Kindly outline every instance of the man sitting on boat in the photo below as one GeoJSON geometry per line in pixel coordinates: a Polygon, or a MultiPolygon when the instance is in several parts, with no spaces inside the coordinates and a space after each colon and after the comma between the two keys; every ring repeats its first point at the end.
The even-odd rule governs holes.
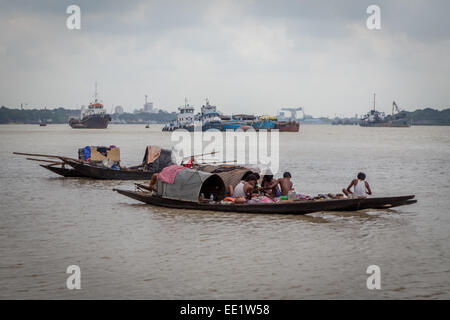
{"type": "Polygon", "coordinates": [[[279,182],[279,179],[274,179],[272,174],[270,173],[272,172],[268,172],[268,174],[264,175],[263,178],[261,185],[262,190],[267,197],[272,198],[278,197],[282,195],[280,190],[278,186],[279,182]]]}
{"type": "Polygon", "coordinates": [[[157,192],[158,190],[157,191],[158,175],[160,174],[156,173],[154,174],[153,174],[151,179],[150,182],[149,186],[150,190],[157,192]]]}
{"type": "Polygon", "coordinates": [[[284,196],[288,195],[288,194],[292,187],[293,189],[293,183],[291,180],[291,174],[288,172],[284,172],[283,174],[283,178],[281,178],[277,180],[280,185],[282,195],[284,196]]]}
{"type": "Polygon", "coordinates": [[[250,174],[246,177],[245,181],[240,181],[233,190],[232,186],[230,186],[230,194],[233,194],[233,197],[237,199],[240,198],[245,198],[249,200],[251,199],[253,194],[256,190],[257,178],[254,174],[250,174]]]}
{"type": "Polygon", "coordinates": [[[350,184],[347,189],[343,189],[342,191],[347,197],[352,198],[367,198],[366,194],[371,196],[372,192],[369,185],[367,181],[365,181],[366,176],[363,172],[359,172],[357,176],[357,179],[352,180],[350,184]],[[352,193],[351,188],[354,187],[354,191],[352,193]]]}

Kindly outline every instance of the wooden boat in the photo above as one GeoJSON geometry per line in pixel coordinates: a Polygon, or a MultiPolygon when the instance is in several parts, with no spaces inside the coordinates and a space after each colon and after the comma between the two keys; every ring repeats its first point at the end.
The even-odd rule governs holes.
{"type": "Polygon", "coordinates": [[[74,159],[63,159],[64,163],[70,166],[79,174],[85,177],[96,179],[109,180],[150,180],[152,176],[157,171],[144,171],[141,169],[122,169],[118,170],[105,167],[97,166],[81,161],[78,161],[74,159]]]}
{"type": "Polygon", "coordinates": [[[149,160],[147,159],[148,149],[152,146],[147,146],[143,163],[137,166],[126,168],[123,167],[115,169],[78,159],[54,155],[50,155],[29,153],[13,152],[13,154],[37,157],[49,158],[53,160],[30,158],[26,158],[29,160],[50,163],[47,165],[40,165],[44,168],[64,177],[82,177],[105,180],[150,180],[153,174],[161,171],[162,168],[172,164],[171,155],[171,150],[162,149],[158,156],[149,160]]]}
{"type": "Polygon", "coordinates": [[[213,204],[179,200],[166,198],[161,196],[155,195],[148,191],[136,191],[117,189],[112,190],[121,194],[134,199],[151,205],[171,208],[207,211],[251,213],[274,214],[296,214],[301,215],[315,212],[328,211],[353,211],[370,208],[377,209],[382,209],[411,204],[418,202],[413,199],[414,195],[395,197],[385,197],[357,199],[339,199],[312,201],[312,200],[286,202],[276,203],[246,204],[213,204]]]}

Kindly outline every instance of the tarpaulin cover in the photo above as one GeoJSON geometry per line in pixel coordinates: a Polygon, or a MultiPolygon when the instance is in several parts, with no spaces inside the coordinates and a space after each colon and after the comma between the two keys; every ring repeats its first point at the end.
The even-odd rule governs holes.
{"type": "Polygon", "coordinates": [[[246,176],[253,173],[253,172],[247,169],[237,169],[232,171],[216,173],[223,179],[224,183],[227,188],[231,185],[234,188],[240,181],[244,180],[246,176]]]}
{"type": "Polygon", "coordinates": [[[210,198],[212,193],[214,200],[219,201],[223,199],[225,195],[225,186],[222,179],[218,175],[186,168],[176,175],[174,184],[165,183],[158,179],[158,194],[166,198],[181,200],[192,202],[197,202],[201,193],[203,193],[206,199],[210,198]]]}
{"type": "Polygon", "coordinates": [[[176,175],[181,171],[185,169],[187,169],[183,166],[175,165],[171,165],[161,170],[158,177],[161,181],[169,184],[173,184],[175,181],[176,175]]]}
{"type": "MultiPolygon", "coordinates": [[[[153,162],[149,163],[147,161],[149,153],[148,152],[148,146],[145,151],[145,155],[142,163],[144,167],[145,168],[149,171],[155,172],[159,172],[164,168],[173,164],[172,159],[172,152],[171,150],[163,149],[160,150],[159,157],[153,160],[153,162]]],[[[151,146],[152,148],[156,146],[151,146]]]]}
{"type": "Polygon", "coordinates": [[[155,160],[159,158],[161,151],[161,147],[157,146],[149,146],[147,147],[146,158],[147,158],[146,160],[147,164],[153,163],[155,160]]]}
{"type": "Polygon", "coordinates": [[[84,149],[84,157],[85,159],[83,160],[87,161],[90,160],[91,156],[91,148],[90,146],[86,146],[84,149]]]}

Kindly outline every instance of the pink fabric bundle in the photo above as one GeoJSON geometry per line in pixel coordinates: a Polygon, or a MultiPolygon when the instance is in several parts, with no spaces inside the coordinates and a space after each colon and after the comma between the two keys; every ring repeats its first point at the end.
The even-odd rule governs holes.
{"type": "Polygon", "coordinates": [[[159,174],[157,178],[163,182],[170,184],[174,184],[176,176],[179,172],[187,168],[175,164],[164,168],[159,174]]]}

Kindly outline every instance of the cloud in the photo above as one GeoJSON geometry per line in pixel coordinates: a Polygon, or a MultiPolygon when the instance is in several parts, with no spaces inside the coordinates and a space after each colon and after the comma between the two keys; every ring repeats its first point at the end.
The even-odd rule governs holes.
{"type": "Polygon", "coordinates": [[[378,92],[380,108],[388,108],[394,99],[403,107],[447,107],[450,96],[448,91],[450,64],[445,54],[450,50],[449,23],[444,17],[450,6],[446,1],[378,1],[382,11],[382,31],[369,31],[366,27],[366,8],[372,1],[200,1],[133,1],[78,1],[82,11],[82,28],[78,31],[67,30],[65,26],[67,1],[1,1],[0,18],[0,44],[0,96],[2,105],[18,106],[22,102],[37,106],[63,106],[75,108],[88,103],[92,97],[94,82],[98,81],[101,96],[107,108],[120,104],[129,111],[142,106],[144,94],[149,94],[156,106],[174,110],[188,97],[191,103],[201,104],[206,96],[224,112],[241,112],[273,114],[283,106],[303,106],[310,114],[323,115],[365,113],[370,106],[373,91],[378,92]]]}

